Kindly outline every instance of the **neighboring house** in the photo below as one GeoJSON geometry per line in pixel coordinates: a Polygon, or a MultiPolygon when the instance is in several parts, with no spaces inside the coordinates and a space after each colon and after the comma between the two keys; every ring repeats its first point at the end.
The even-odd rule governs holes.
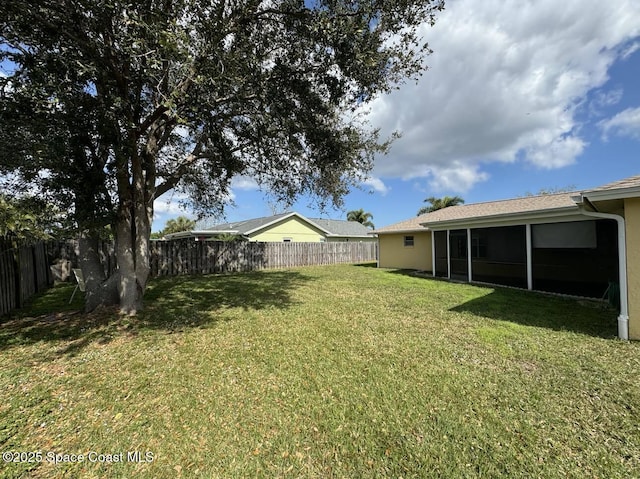
{"type": "Polygon", "coordinates": [[[563,193],[449,207],[376,230],[379,243],[379,267],[426,270],[435,276],[465,281],[474,281],[591,297],[602,297],[611,289],[620,291],[620,315],[618,319],[618,333],[621,338],[640,339],[640,175],[593,189],[571,193],[563,193]]]}
{"type": "Polygon", "coordinates": [[[362,241],[369,242],[376,241],[371,234],[371,230],[359,223],[341,220],[321,219],[309,219],[296,212],[290,212],[282,214],[266,217],[216,225],[211,227],[166,235],[165,239],[173,239],[193,237],[197,240],[213,240],[223,237],[235,236],[249,241],[260,242],[358,242],[362,241]]]}

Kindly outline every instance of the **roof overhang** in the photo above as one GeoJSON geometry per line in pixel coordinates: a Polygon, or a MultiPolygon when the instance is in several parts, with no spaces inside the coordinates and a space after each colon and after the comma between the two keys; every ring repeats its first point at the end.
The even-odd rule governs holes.
{"type": "Polygon", "coordinates": [[[588,191],[583,192],[572,199],[579,197],[586,197],[591,201],[600,201],[615,200],[629,198],[640,197],[640,185],[635,187],[632,187],[602,190],[588,191]]]}
{"type": "Polygon", "coordinates": [[[238,230],[194,230],[190,231],[184,231],[165,235],[165,238],[170,239],[177,239],[190,237],[194,237],[209,236],[221,234],[239,234],[238,230]]]}
{"type": "Polygon", "coordinates": [[[371,238],[372,235],[375,235],[375,233],[370,233],[372,234],[362,235],[342,234],[326,234],[327,238],[371,238]]]}
{"type": "Polygon", "coordinates": [[[453,229],[463,229],[471,227],[486,227],[513,226],[525,224],[536,224],[560,222],[581,221],[589,220],[591,218],[586,217],[580,213],[579,209],[577,206],[573,207],[567,207],[534,211],[525,213],[500,214],[473,218],[467,218],[424,223],[422,225],[434,231],[453,229]]]}
{"type": "Polygon", "coordinates": [[[401,229],[390,231],[374,231],[370,234],[384,235],[397,234],[414,233],[418,233],[427,232],[430,230],[428,228],[423,226],[424,227],[416,228],[401,229]]]}

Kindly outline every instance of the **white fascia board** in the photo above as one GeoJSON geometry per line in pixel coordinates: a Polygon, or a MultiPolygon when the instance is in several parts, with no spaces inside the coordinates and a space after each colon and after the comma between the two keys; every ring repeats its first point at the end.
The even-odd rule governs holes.
{"type": "Polygon", "coordinates": [[[191,233],[196,236],[205,236],[217,234],[239,234],[238,230],[203,230],[199,231],[192,231],[191,233]]]}
{"type": "Polygon", "coordinates": [[[439,231],[451,229],[465,229],[469,227],[475,228],[482,227],[516,226],[516,225],[531,224],[554,223],[576,221],[583,221],[587,220],[584,215],[580,214],[577,208],[565,208],[564,209],[540,211],[525,214],[495,215],[484,217],[436,222],[425,224],[431,229],[435,231],[439,231]]]}
{"type": "Polygon", "coordinates": [[[374,234],[360,235],[355,235],[335,234],[327,234],[326,237],[329,238],[341,237],[348,238],[370,238],[372,237],[370,236],[374,234]]]}
{"type": "Polygon", "coordinates": [[[178,239],[182,238],[191,237],[192,235],[192,231],[180,231],[182,232],[170,233],[164,236],[165,239],[178,239]]]}
{"type": "Polygon", "coordinates": [[[422,227],[420,228],[413,228],[397,230],[389,231],[375,231],[371,234],[384,235],[398,234],[413,233],[426,233],[430,231],[430,228],[426,227],[422,227]]]}
{"type": "Polygon", "coordinates": [[[165,238],[170,239],[176,239],[189,237],[194,236],[194,237],[205,236],[210,236],[218,234],[239,234],[237,230],[193,230],[191,231],[187,231],[172,233],[165,235],[165,238]]]}
{"type": "Polygon", "coordinates": [[[601,201],[621,199],[629,198],[640,197],[640,187],[633,187],[631,188],[623,188],[608,190],[595,191],[589,192],[590,191],[582,192],[581,196],[587,198],[592,201],[601,201]]]}

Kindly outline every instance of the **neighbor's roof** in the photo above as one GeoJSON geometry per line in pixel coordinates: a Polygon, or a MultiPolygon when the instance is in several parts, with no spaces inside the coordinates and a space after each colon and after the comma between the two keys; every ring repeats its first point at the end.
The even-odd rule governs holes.
{"type": "Polygon", "coordinates": [[[198,233],[229,233],[243,235],[248,235],[284,220],[290,217],[296,217],[325,233],[328,236],[337,236],[341,237],[346,236],[355,237],[353,236],[367,237],[371,230],[359,223],[342,220],[307,218],[295,211],[276,215],[216,225],[199,230],[198,233]]]}
{"type": "Polygon", "coordinates": [[[232,233],[242,235],[250,234],[292,216],[300,216],[295,213],[288,212],[281,214],[265,217],[256,218],[233,222],[215,225],[207,228],[203,228],[200,232],[217,233],[232,233]]]}
{"type": "Polygon", "coordinates": [[[313,224],[317,225],[330,232],[330,236],[349,236],[353,237],[357,236],[364,237],[370,237],[371,230],[360,223],[355,221],[351,221],[316,218],[310,218],[310,220],[313,224]]]}

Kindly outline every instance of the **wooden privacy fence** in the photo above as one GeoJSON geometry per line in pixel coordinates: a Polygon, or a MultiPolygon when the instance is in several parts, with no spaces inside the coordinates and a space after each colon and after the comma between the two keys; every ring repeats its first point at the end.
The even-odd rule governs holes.
{"type": "Polygon", "coordinates": [[[377,260],[377,244],[373,242],[277,243],[195,241],[191,240],[153,241],[151,245],[151,276],[170,276],[186,274],[202,274],[251,271],[255,270],[346,263],[355,263],[373,261],[377,260]]]}
{"type": "Polygon", "coordinates": [[[36,293],[47,289],[52,281],[49,268],[49,258],[47,252],[47,246],[45,242],[37,242],[29,244],[22,244],[0,239],[0,315],[4,315],[14,309],[22,307],[27,300],[36,293]]]}
{"type": "MultiPolygon", "coordinates": [[[[265,269],[286,268],[302,266],[368,262],[377,260],[377,242],[275,243],[194,241],[190,239],[167,241],[152,241],[150,247],[151,276],[168,276],[252,271],[265,269]]],[[[55,279],[67,281],[71,268],[78,266],[78,241],[48,242],[39,242],[31,244],[18,244],[0,239],[0,316],[23,306],[31,296],[50,287],[55,279]]],[[[113,243],[102,242],[97,250],[107,275],[116,268],[113,243]]]]}

